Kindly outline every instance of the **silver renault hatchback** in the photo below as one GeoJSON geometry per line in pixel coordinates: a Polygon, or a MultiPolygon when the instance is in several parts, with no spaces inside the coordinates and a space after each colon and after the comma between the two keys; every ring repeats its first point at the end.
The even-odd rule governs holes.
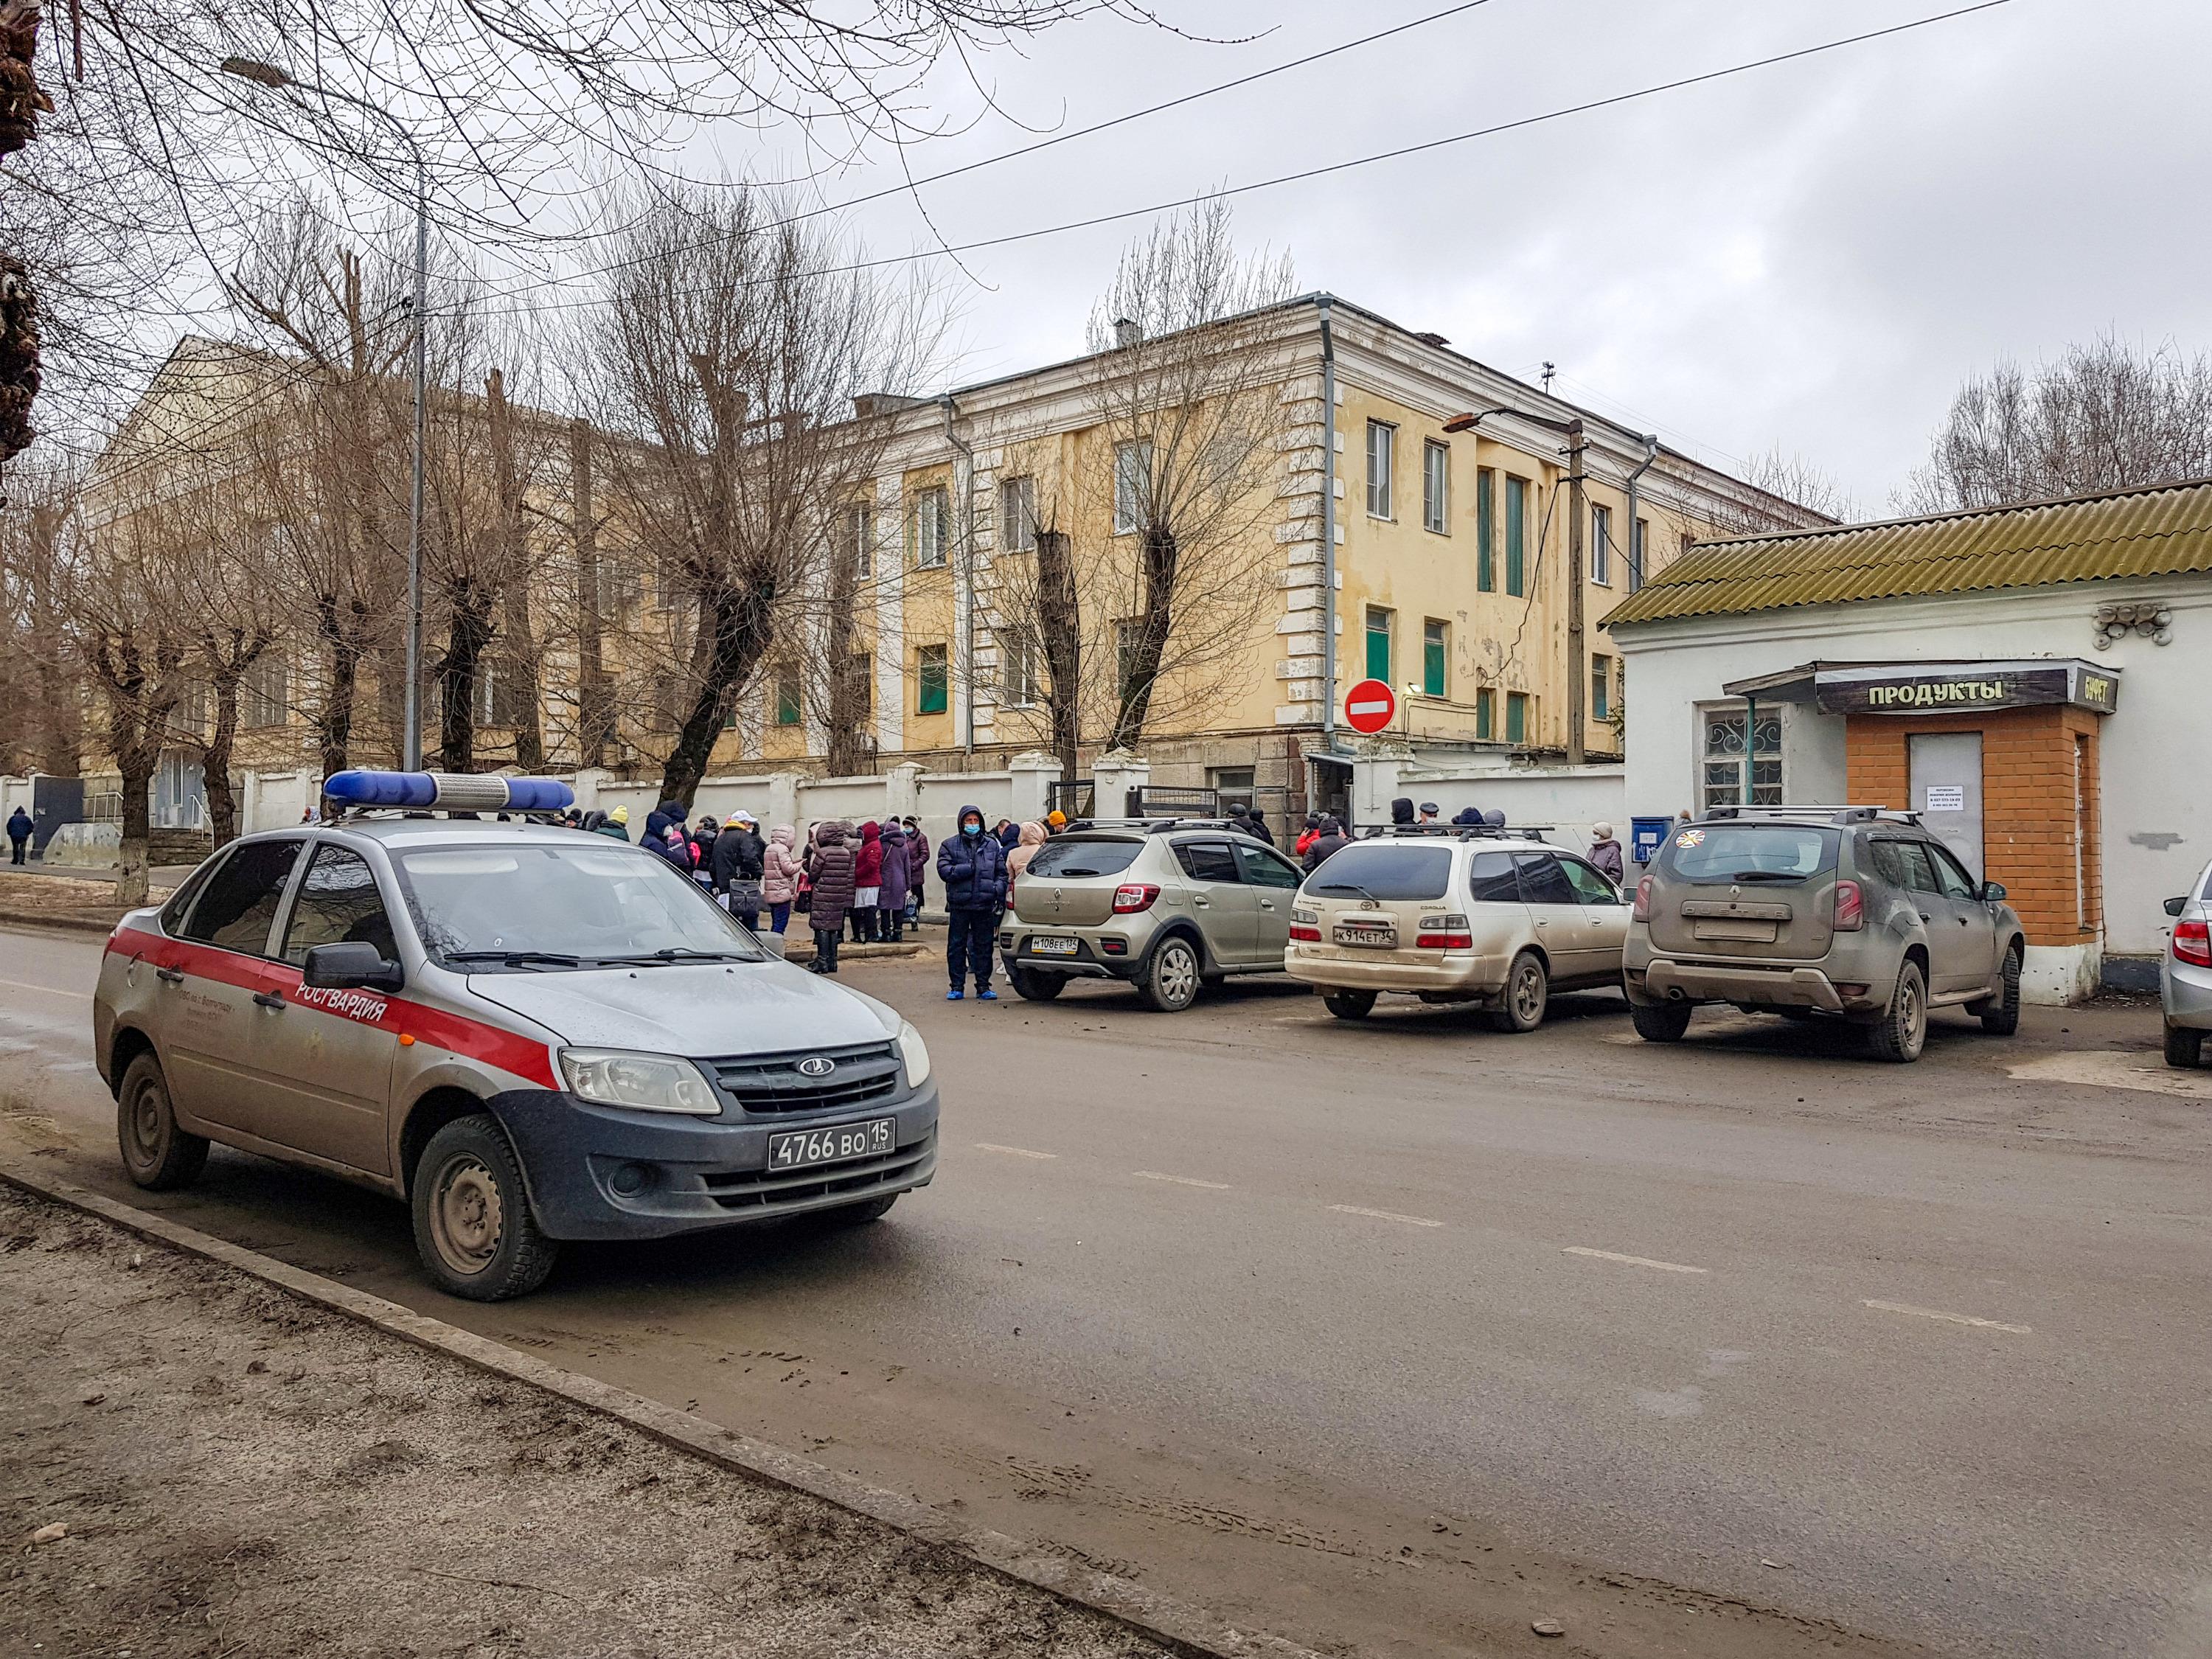
{"type": "Polygon", "coordinates": [[[196,1178],[213,1141],[324,1171],[407,1200],[425,1270],[451,1294],[485,1301],[522,1295],[544,1282],[562,1240],[646,1238],[817,1212],[836,1221],[872,1221],[934,1174],[938,1093],[921,1036],[889,1006],[776,958],[671,864],[640,848],[546,823],[368,814],[241,838],[211,856],[162,906],[127,915],[107,941],[94,1007],[96,1063],[116,1097],[123,1165],[141,1188],[176,1188],[196,1178]]]}

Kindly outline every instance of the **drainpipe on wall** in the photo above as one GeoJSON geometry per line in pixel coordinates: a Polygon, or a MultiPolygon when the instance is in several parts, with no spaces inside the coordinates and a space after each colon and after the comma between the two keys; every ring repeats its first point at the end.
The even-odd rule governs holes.
{"type": "Polygon", "coordinates": [[[971,495],[974,460],[973,450],[957,434],[954,424],[957,410],[953,395],[946,394],[940,398],[946,438],[959,454],[955,467],[952,510],[960,608],[961,661],[960,682],[963,702],[963,750],[971,756],[975,750],[974,586],[971,495]]]}
{"type": "Polygon", "coordinates": [[[1323,295],[1317,300],[1322,346],[1323,412],[1322,544],[1322,573],[1324,600],[1322,615],[1323,674],[1323,733],[1326,753],[1337,751],[1336,710],[1337,691],[1335,510],[1336,384],[1330,297],[1323,295]]]}
{"type": "Polygon", "coordinates": [[[1631,573],[1631,592],[1639,589],[1648,575],[1643,568],[1644,550],[1638,544],[1638,483],[1643,475],[1655,464],[1659,446],[1657,434],[1644,434],[1642,440],[1646,448],[1645,459],[1627,476],[1626,486],[1628,544],[1628,563],[1631,573]]]}

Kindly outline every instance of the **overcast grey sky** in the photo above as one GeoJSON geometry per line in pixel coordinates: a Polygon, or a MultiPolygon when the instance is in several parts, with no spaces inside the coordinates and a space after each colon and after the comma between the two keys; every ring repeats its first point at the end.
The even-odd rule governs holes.
{"type": "MultiPolygon", "coordinates": [[[[1885,512],[1962,377],[2008,354],[2031,360],[2106,329],[2192,349],[2212,345],[2205,182],[2212,121],[2202,81],[2212,52],[2212,7],[2201,0],[2015,0],[1992,11],[1700,88],[1238,199],[1239,240],[1290,250],[1304,288],[1325,288],[1518,374],[1555,362],[1559,391],[1721,464],[1778,446],[1835,473],[1868,514],[1885,512]]],[[[921,191],[935,228],[953,243],[1117,210],[1456,132],[1951,9],[1933,0],[1492,0],[1472,11],[1316,66],[921,191]]],[[[1173,21],[1219,37],[1268,32],[1241,45],[1198,44],[1106,19],[1066,27],[983,63],[1007,114],[1038,126],[1079,126],[1442,9],[1446,0],[1344,5],[1307,0],[1157,1],[1173,21]]],[[[1079,351],[1085,313],[1139,222],[1018,244],[968,258],[974,281],[945,269],[961,313],[963,380],[1053,360],[1079,351]]],[[[856,210],[851,226],[879,253],[921,246],[930,235],[913,200],[896,198],[856,210]]],[[[988,115],[969,132],[914,151],[916,173],[995,153],[1024,141],[1013,121],[988,115]]],[[[726,131],[702,141],[688,167],[771,175],[797,159],[726,131]]],[[[897,179],[882,162],[823,185],[838,201],[897,179]]],[[[976,96],[948,72],[935,88],[944,108],[974,112],[976,96]]]]}

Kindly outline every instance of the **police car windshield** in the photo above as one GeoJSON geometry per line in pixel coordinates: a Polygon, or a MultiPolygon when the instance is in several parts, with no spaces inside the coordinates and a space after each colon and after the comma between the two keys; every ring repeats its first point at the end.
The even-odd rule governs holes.
{"type": "Polygon", "coordinates": [[[611,847],[592,847],[578,837],[568,843],[434,848],[396,853],[393,860],[416,929],[433,958],[469,972],[547,972],[605,966],[765,959],[757,943],[694,882],[655,855],[611,847]]]}

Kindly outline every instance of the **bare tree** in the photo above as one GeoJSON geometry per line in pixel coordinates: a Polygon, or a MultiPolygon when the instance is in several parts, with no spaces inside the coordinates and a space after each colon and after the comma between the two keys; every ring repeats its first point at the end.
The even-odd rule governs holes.
{"type": "Polygon", "coordinates": [[[737,700],[775,649],[802,653],[829,600],[825,557],[837,515],[873,474],[886,436],[886,418],[853,414],[855,392],[908,386],[933,357],[936,313],[924,295],[895,293],[851,264],[831,238],[778,220],[775,202],[763,192],[695,192],[683,201],[646,208],[621,239],[596,347],[596,394],[608,425],[629,441],[607,446],[608,471],[639,510],[631,526],[641,556],[655,568],[659,625],[635,637],[673,732],[641,731],[640,742],[660,748],[663,795],[689,804],[737,700]]]}
{"type": "Polygon", "coordinates": [[[68,468],[27,469],[20,464],[10,472],[9,499],[0,509],[0,705],[12,713],[0,730],[0,769],[40,771],[59,775],[76,775],[82,732],[80,680],[66,647],[64,610],[66,539],[72,530],[80,500],[79,480],[68,468]]]}
{"type": "Polygon", "coordinates": [[[179,619],[176,578],[181,564],[193,556],[189,532],[167,502],[134,493],[106,495],[98,520],[73,538],[64,565],[66,624],[71,648],[95,690],[100,709],[100,734],[121,776],[121,836],[116,900],[126,908],[144,903],[149,889],[149,787],[172,732],[172,717],[185,685],[184,665],[193,642],[179,619]]]}
{"type": "Polygon", "coordinates": [[[206,689],[208,721],[175,720],[178,735],[201,750],[203,789],[214,845],[221,846],[239,834],[237,803],[231,782],[243,690],[256,669],[279,647],[290,618],[286,579],[290,571],[277,530],[266,519],[243,510],[234,477],[210,482],[189,495],[171,495],[167,509],[185,556],[178,562],[173,578],[179,623],[191,644],[183,668],[186,678],[206,689]]]}
{"type": "Polygon", "coordinates": [[[1856,505],[1841,482],[1800,454],[1786,454],[1778,447],[1746,462],[1739,476],[1755,493],[1748,498],[1735,499],[1716,496],[1700,508],[1698,532],[1703,539],[1719,539],[1803,528],[1807,512],[1838,522],[1848,522],[1858,516],[1856,505]]]}
{"type": "Polygon", "coordinates": [[[2109,333],[2031,370],[2008,360],[1965,383],[1931,441],[1929,460],[1915,471],[1898,505],[1913,514],[1996,507],[2212,475],[2212,355],[2185,356],[2169,343],[2147,351],[2109,333]]]}
{"type": "Polygon", "coordinates": [[[1064,760],[1088,724],[1081,706],[1087,696],[1102,698],[1103,744],[1122,749],[1200,709],[1244,665],[1251,630],[1274,596],[1289,435],[1304,421],[1281,331],[1281,305],[1295,287],[1290,258],[1237,253],[1224,202],[1215,198],[1165,222],[1130,247],[1091,317],[1088,393],[1097,441],[1037,497],[1033,553],[999,574],[1000,629],[1051,714],[1052,740],[1064,760]]]}

